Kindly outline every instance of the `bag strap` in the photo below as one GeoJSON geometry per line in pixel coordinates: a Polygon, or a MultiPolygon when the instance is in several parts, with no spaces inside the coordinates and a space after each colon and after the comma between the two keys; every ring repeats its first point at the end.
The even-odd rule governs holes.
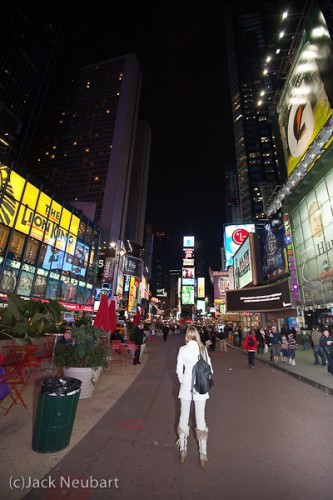
{"type": "MultiPolygon", "coordinates": [[[[194,377],[193,368],[192,371],[192,379],[191,388],[192,400],[193,402],[193,397],[194,381],[194,377]]],[[[201,353],[199,351],[198,360],[199,361],[201,357],[201,353]]]]}

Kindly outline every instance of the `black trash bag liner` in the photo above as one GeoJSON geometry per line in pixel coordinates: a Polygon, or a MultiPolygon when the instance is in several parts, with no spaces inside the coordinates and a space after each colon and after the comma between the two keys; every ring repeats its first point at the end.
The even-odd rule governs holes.
{"type": "Polygon", "coordinates": [[[81,388],[82,381],[78,379],[70,377],[53,377],[43,380],[41,388],[41,393],[46,394],[53,396],[65,396],[71,394],[75,392],[81,388]]]}

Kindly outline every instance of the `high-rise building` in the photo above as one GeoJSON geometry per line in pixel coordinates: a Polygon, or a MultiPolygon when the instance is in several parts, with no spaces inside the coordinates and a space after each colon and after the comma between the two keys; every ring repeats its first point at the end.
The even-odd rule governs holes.
{"type": "Polygon", "coordinates": [[[53,2],[41,0],[22,0],[18,2],[14,0],[7,0],[1,8],[0,63],[0,151],[3,157],[16,162],[24,167],[27,155],[44,100],[54,73],[55,67],[70,17],[73,2],[64,0],[53,2]]]}
{"type": "Polygon", "coordinates": [[[272,190],[280,181],[280,175],[274,146],[272,125],[269,119],[269,107],[257,108],[257,97],[262,84],[262,70],[261,59],[264,55],[268,44],[267,36],[268,26],[264,25],[261,12],[237,16],[233,15],[230,7],[226,11],[226,30],[230,85],[235,143],[235,151],[239,191],[240,217],[242,222],[254,221],[263,217],[264,213],[262,192],[261,185],[270,185],[272,190]]]}
{"type": "Polygon", "coordinates": [[[131,183],[139,185],[141,199],[146,191],[150,143],[150,131],[147,125],[140,126],[138,135],[138,114],[141,86],[141,73],[137,59],[133,53],[73,70],[58,79],[46,102],[29,157],[29,170],[73,204],[77,202],[84,212],[84,203],[96,204],[94,221],[101,226],[103,233],[103,240],[107,242],[122,240],[127,236],[138,239],[143,244],[144,199],[137,200],[140,217],[134,218],[132,207],[130,211],[130,219],[136,227],[126,227],[128,212],[131,183]],[[132,170],[136,147],[137,168],[132,170]],[[136,137],[141,143],[136,145],[136,137]]]}
{"type": "Polygon", "coordinates": [[[149,163],[151,147],[151,130],[146,120],[139,120],[137,128],[133,164],[130,184],[130,188],[127,215],[125,233],[125,239],[133,241],[144,247],[145,231],[145,220],[147,196],[149,171],[149,163]]]}
{"type": "MultiPolygon", "coordinates": [[[[235,146],[235,152],[239,190],[240,216],[241,222],[255,221],[265,216],[267,206],[276,194],[286,178],[286,171],[278,162],[279,157],[274,135],[274,114],[287,75],[290,70],[305,24],[315,0],[297,0],[290,2],[283,0],[277,2],[267,1],[248,6],[246,14],[235,15],[232,7],[226,7],[226,34],[235,146]]],[[[331,1],[325,0],[317,0],[326,20],[329,29],[332,33],[333,10],[331,1]]]]}

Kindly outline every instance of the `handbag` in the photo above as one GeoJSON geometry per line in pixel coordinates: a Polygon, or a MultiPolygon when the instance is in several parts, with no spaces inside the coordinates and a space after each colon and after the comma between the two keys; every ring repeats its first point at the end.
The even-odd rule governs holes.
{"type": "Polygon", "coordinates": [[[201,354],[199,354],[197,363],[194,366],[192,370],[192,386],[191,390],[193,396],[193,392],[196,392],[200,394],[205,394],[209,392],[209,391],[214,385],[211,368],[210,364],[206,361],[207,359],[207,352],[205,348],[205,353],[206,359],[203,358],[201,354]]]}

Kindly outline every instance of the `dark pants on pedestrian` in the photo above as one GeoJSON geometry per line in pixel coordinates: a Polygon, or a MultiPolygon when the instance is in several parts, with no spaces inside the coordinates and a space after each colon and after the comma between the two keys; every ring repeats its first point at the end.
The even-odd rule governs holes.
{"type": "Polygon", "coordinates": [[[313,348],[314,356],[316,365],[320,365],[320,362],[319,357],[321,358],[321,362],[322,366],[325,366],[326,362],[322,347],[319,345],[314,345],[313,348]]]}
{"type": "Polygon", "coordinates": [[[331,353],[329,352],[328,351],[326,347],[325,352],[327,358],[328,364],[328,372],[332,374],[333,376],[333,357],[331,353]]]}
{"type": "Polygon", "coordinates": [[[135,350],[133,363],[136,364],[139,362],[141,350],[141,345],[136,344],[136,348],[135,350]]]}
{"type": "Polygon", "coordinates": [[[253,351],[248,351],[248,364],[254,366],[255,358],[255,352],[253,351]]]}

